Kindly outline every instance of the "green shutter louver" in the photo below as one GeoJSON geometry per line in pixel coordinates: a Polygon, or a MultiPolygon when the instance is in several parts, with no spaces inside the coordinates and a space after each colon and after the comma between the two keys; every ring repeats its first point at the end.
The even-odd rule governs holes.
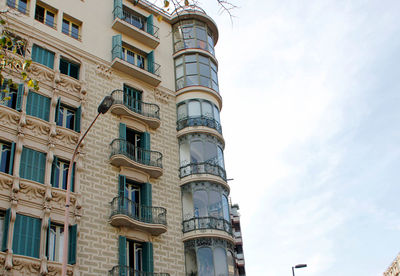
{"type": "Polygon", "coordinates": [[[148,53],[147,58],[148,68],[148,72],[155,74],[154,73],[154,51],[150,51],[152,52],[148,53]]]}
{"type": "Polygon", "coordinates": [[[58,157],[56,156],[54,156],[52,164],[51,178],[50,182],[52,186],[53,187],[59,188],[58,187],[58,183],[56,183],[57,166],[58,161],[58,157]]]}
{"type": "Polygon", "coordinates": [[[37,218],[17,214],[14,226],[13,246],[12,246],[14,254],[29,256],[35,258],[39,258],[41,226],[41,220],[37,218]]]}
{"type": "Polygon", "coordinates": [[[123,175],[119,175],[118,181],[119,185],[118,192],[119,197],[118,208],[120,213],[124,213],[125,201],[125,195],[126,177],[123,175]]]}
{"type": "Polygon", "coordinates": [[[48,222],[48,226],[46,236],[46,250],[45,254],[48,260],[49,258],[49,247],[50,237],[51,223],[51,219],[49,218],[48,222]]]}
{"type": "Polygon", "coordinates": [[[120,123],[119,126],[119,139],[121,139],[119,145],[120,149],[119,149],[122,154],[127,152],[126,132],[126,124],[122,123],[120,123]]]}
{"type": "Polygon", "coordinates": [[[74,162],[72,166],[71,178],[70,189],[71,192],[74,192],[75,182],[76,166],[76,162],[74,162]]]}
{"type": "Polygon", "coordinates": [[[45,153],[40,152],[24,147],[23,148],[21,157],[20,168],[20,176],[23,178],[28,179],[39,182],[43,184],[44,182],[46,155],[45,153]]]}
{"type": "Polygon", "coordinates": [[[16,102],[16,109],[17,111],[21,111],[22,107],[22,102],[24,91],[24,84],[19,84],[18,87],[16,102]]]}
{"type": "Polygon", "coordinates": [[[143,243],[143,271],[148,272],[150,274],[154,272],[153,255],[153,247],[152,243],[148,242],[144,242],[146,243],[143,243]]]}
{"type": "Polygon", "coordinates": [[[13,175],[14,161],[15,150],[16,144],[14,141],[11,145],[10,161],[9,166],[9,172],[7,172],[11,175],[13,175]]]}
{"type": "Polygon", "coordinates": [[[154,35],[153,20],[153,16],[151,13],[147,18],[147,33],[152,34],[150,35],[154,35]]]}
{"type": "Polygon", "coordinates": [[[150,223],[152,223],[152,207],[151,209],[152,203],[152,185],[149,183],[143,183],[141,186],[140,193],[141,201],[142,205],[147,206],[149,206],[141,209],[142,211],[142,216],[145,222],[150,223]]]}
{"type": "Polygon", "coordinates": [[[112,38],[112,60],[116,59],[114,58],[118,58],[122,59],[122,35],[120,34],[116,35],[115,34],[112,38]]]}
{"type": "Polygon", "coordinates": [[[114,0],[114,10],[113,15],[114,13],[114,19],[118,18],[122,19],[123,17],[123,11],[122,0],[114,0]]]}
{"type": "Polygon", "coordinates": [[[141,147],[144,149],[143,160],[144,161],[146,165],[153,165],[151,164],[150,163],[151,160],[150,155],[150,133],[146,132],[144,132],[143,134],[142,132],[141,138],[142,142],[141,147]]]}
{"type": "Polygon", "coordinates": [[[60,107],[61,103],[61,98],[59,97],[57,101],[56,107],[55,110],[55,121],[58,126],[61,123],[62,125],[62,122],[57,121],[59,120],[60,107]]]}
{"type": "Polygon", "coordinates": [[[6,210],[4,221],[3,233],[2,244],[1,250],[4,252],[5,251],[8,249],[7,246],[9,227],[11,215],[11,210],[10,208],[6,210]]]}
{"type": "Polygon", "coordinates": [[[81,112],[82,114],[81,106],[79,106],[76,111],[75,116],[75,130],[76,132],[80,132],[81,130],[81,112]]]}
{"type": "Polygon", "coordinates": [[[54,53],[47,50],[36,45],[33,45],[32,50],[32,54],[31,56],[32,60],[36,62],[46,66],[52,69],[54,68],[54,53]]]}
{"type": "Polygon", "coordinates": [[[29,115],[37,117],[44,120],[49,121],[50,99],[50,98],[40,95],[32,91],[29,91],[28,96],[26,108],[26,112],[28,116],[29,115]]]}
{"type": "Polygon", "coordinates": [[[69,226],[69,240],[68,247],[69,245],[68,252],[68,264],[75,264],[76,262],[76,258],[77,240],[77,225],[71,225],[73,226],[69,226]]]}
{"type": "Polygon", "coordinates": [[[127,272],[125,268],[127,264],[126,259],[126,244],[127,242],[126,237],[122,236],[119,236],[119,241],[118,239],[119,247],[119,263],[118,263],[120,267],[119,274],[119,276],[127,276],[127,272]]]}

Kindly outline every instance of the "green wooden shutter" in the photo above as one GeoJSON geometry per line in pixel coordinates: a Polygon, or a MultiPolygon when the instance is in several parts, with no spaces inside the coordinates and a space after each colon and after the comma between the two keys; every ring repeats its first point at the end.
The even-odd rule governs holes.
{"type": "Polygon", "coordinates": [[[79,106],[76,111],[75,116],[75,130],[76,132],[80,132],[81,130],[81,106],[79,106]]]}
{"type": "Polygon", "coordinates": [[[76,166],[76,162],[74,162],[72,166],[71,178],[70,189],[71,192],[74,192],[75,180],[76,166]]]}
{"type": "Polygon", "coordinates": [[[41,152],[36,151],[28,148],[23,147],[21,158],[20,167],[20,176],[23,178],[28,179],[42,183],[44,183],[45,168],[46,158],[46,154],[41,152]]]}
{"type": "Polygon", "coordinates": [[[33,61],[38,62],[39,49],[37,45],[34,44],[32,48],[32,52],[31,57],[33,61]]]}
{"type": "Polygon", "coordinates": [[[11,175],[13,175],[13,170],[15,150],[16,144],[15,142],[12,142],[11,146],[10,159],[9,168],[9,172],[7,172],[11,175]]]}
{"type": "Polygon", "coordinates": [[[153,247],[152,243],[148,242],[144,242],[146,243],[143,243],[143,271],[151,273],[153,273],[154,269],[153,260],[153,247]]]}
{"type": "Polygon", "coordinates": [[[117,18],[123,19],[123,15],[122,0],[114,0],[114,19],[117,18]]]}
{"type": "Polygon", "coordinates": [[[120,123],[119,128],[119,139],[121,139],[119,143],[119,153],[123,153],[121,154],[127,153],[127,149],[126,134],[126,124],[122,123],[120,123]]]}
{"type": "Polygon", "coordinates": [[[126,237],[122,236],[119,236],[119,263],[118,263],[120,267],[119,274],[119,276],[126,276],[127,274],[126,268],[125,268],[127,264],[126,263],[126,246],[127,240],[126,242],[126,237]]]}
{"type": "Polygon", "coordinates": [[[37,117],[47,121],[49,121],[50,100],[50,98],[40,95],[32,91],[29,91],[26,109],[26,113],[29,115],[37,117]]]}
{"type": "Polygon", "coordinates": [[[24,146],[21,154],[20,165],[20,169],[19,171],[20,177],[25,178],[25,176],[27,172],[27,155],[28,153],[26,148],[24,146]]]}
{"type": "Polygon", "coordinates": [[[22,215],[17,214],[14,227],[13,246],[13,252],[16,254],[39,258],[41,226],[41,221],[40,219],[22,215]]]}
{"type": "Polygon", "coordinates": [[[122,35],[120,34],[116,35],[115,34],[112,38],[112,60],[116,59],[114,58],[118,58],[122,59],[122,35]]]}
{"type": "Polygon", "coordinates": [[[51,179],[50,183],[51,182],[52,187],[54,187],[58,188],[58,183],[56,183],[57,166],[58,161],[58,157],[56,156],[55,155],[52,163],[51,179]]]}
{"type": "Polygon", "coordinates": [[[44,50],[46,53],[46,60],[44,61],[44,65],[45,65],[52,69],[54,68],[54,53],[50,52],[51,51],[44,50]]]}
{"type": "Polygon", "coordinates": [[[146,165],[152,165],[151,162],[150,144],[150,135],[148,132],[144,132],[141,136],[141,147],[144,149],[143,154],[143,160],[146,165]]]}
{"type": "Polygon", "coordinates": [[[119,194],[118,207],[118,212],[120,213],[124,213],[125,207],[124,209],[125,203],[125,195],[126,177],[123,175],[119,175],[119,180],[118,178],[119,183],[118,196],[119,194]]]}
{"type": "Polygon", "coordinates": [[[18,111],[21,111],[22,107],[22,102],[24,91],[24,84],[19,84],[18,87],[16,102],[16,108],[14,108],[18,111]]]}
{"type": "Polygon", "coordinates": [[[69,226],[69,239],[68,258],[68,264],[75,264],[76,262],[76,258],[77,240],[77,225],[71,225],[73,226],[69,226]]]}
{"type": "Polygon", "coordinates": [[[36,181],[41,183],[44,184],[45,171],[46,161],[46,154],[44,153],[39,152],[35,152],[38,157],[39,162],[38,163],[38,169],[34,170],[37,171],[39,173],[36,181]]]}
{"type": "Polygon", "coordinates": [[[149,34],[154,35],[153,20],[153,16],[151,13],[147,18],[147,31],[149,34]]]}
{"type": "Polygon", "coordinates": [[[11,215],[11,210],[10,208],[6,210],[4,221],[3,234],[2,245],[1,249],[3,252],[7,250],[8,233],[10,221],[11,215]]]}
{"type": "Polygon", "coordinates": [[[57,101],[56,107],[55,110],[55,119],[56,125],[62,125],[62,122],[57,121],[59,120],[60,107],[61,103],[61,98],[59,97],[57,101]]]}
{"type": "Polygon", "coordinates": [[[148,72],[155,74],[154,73],[154,51],[150,51],[152,52],[148,53],[147,58],[148,68],[148,72]]]}
{"type": "Polygon", "coordinates": [[[49,251],[50,243],[49,245],[50,239],[50,234],[51,224],[51,220],[49,217],[48,223],[48,227],[46,237],[46,251],[45,253],[48,260],[49,258],[49,251]]]}
{"type": "Polygon", "coordinates": [[[148,223],[152,223],[152,185],[149,183],[143,183],[140,190],[141,204],[147,207],[141,208],[142,216],[143,220],[148,223]]]}

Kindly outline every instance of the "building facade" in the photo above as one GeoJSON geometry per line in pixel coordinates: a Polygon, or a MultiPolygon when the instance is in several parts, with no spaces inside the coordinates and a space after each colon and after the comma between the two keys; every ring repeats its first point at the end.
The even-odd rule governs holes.
{"type": "Polygon", "coordinates": [[[240,215],[238,211],[239,209],[239,205],[237,204],[233,204],[235,205],[231,205],[231,220],[234,239],[234,243],[235,247],[234,246],[235,260],[235,267],[238,275],[240,276],[244,276],[246,275],[245,270],[245,263],[243,249],[243,240],[241,230],[240,215]]]}
{"type": "Polygon", "coordinates": [[[60,275],[63,254],[64,216],[68,169],[72,170],[68,249],[68,275],[235,275],[235,246],[230,215],[229,190],[223,158],[224,142],[219,114],[223,105],[218,86],[218,64],[214,50],[218,37],[218,30],[214,21],[198,8],[188,7],[168,15],[147,1],[122,0],[106,1],[82,0],[1,0],[0,8],[10,10],[6,15],[9,29],[14,36],[26,42],[24,48],[10,55],[32,59],[29,75],[40,82],[38,91],[33,91],[12,71],[3,72],[5,76],[19,84],[18,88],[4,86],[9,90],[11,99],[0,104],[0,144],[1,148],[0,197],[0,275],[60,275]],[[112,96],[113,104],[108,112],[100,116],[80,147],[78,157],[70,169],[69,163],[77,143],[98,113],[97,109],[104,96],[112,96]]]}
{"type": "Polygon", "coordinates": [[[399,253],[390,265],[383,274],[383,276],[399,276],[400,274],[400,255],[399,253]]]}

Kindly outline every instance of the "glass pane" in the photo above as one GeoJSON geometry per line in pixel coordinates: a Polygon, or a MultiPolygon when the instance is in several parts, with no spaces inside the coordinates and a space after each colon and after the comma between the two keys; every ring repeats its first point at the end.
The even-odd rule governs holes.
{"type": "Polygon", "coordinates": [[[210,118],[214,118],[213,117],[212,105],[209,102],[203,101],[202,104],[202,115],[210,118]]]}
{"type": "Polygon", "coordinates": [[[206,29],[205,31],[205,29],[200,27],[196,27],[196,33],[197,39],[204,40],[202,41],[207,41],[206,29]]]}
{"type": "Polygon", "coordinates": [[[194,249],[191,249],[186,251],[185,256],[186,271],[186,275],[197,275],[197,267],[196,254],[194,249]]]}
{"type": "Polygon", "coordinates": [[[54,19],[55,17],[53,13],[48,11],[45,13],[47,13],[46,18],[46,22],[45,22],[48,26],[53,27],[54,25],[54,19]]]}
{"type": "Polygon", "coordinates": [[[197,64],[195,63],[186,63],[186,75],[196,75],[197,73],[197,64]]]}
{"type": "Polygon", "coordinates": [[[203,158],[203,143],[200,141],[195,141],[190,143],[190,149],[191,163],[199,163],[204,161],[203,158]]]}
{"type": "Polygon", "coordinates": [[[224,160],[223,153],[222,149],[218,146],[217,148],[218,152],[218,165],[222,167],[223,169],[224,167],[224,160]]]}
{"type": "Polygon", "coordinates": [[[210,76],[210,69],[208,65],[209,64],[205,64],[201,63],[199,65],[200,71],[200,75],[205,76],[209,78],[210,76]]]}
{"type": "Polygon", "coordinates": [[[221,218],[223,217],[222,210],[222,206],[221,197],[220,193],[219,193],[215,191],[209,191],[209,197],[208,212],[208,216],[212,217],[221,218]]]}
{"type": "Polygon", "coordinates": [[[212,164],[216,164],[217,156],[217,146],[214,144],[210,142],[206,141],[205,143],[204,141],[204,161],[212,164]]]}
{"type": "Polygon", "coordinates": [[[196,56],[195,54],[191,55],[186,55],[185,57],[185,61],[186,63],[191,62],[195,62],[197,61],[196,56]]]}
{"type": "Polygon", "coordinates": [[[210,87],[211,89],[211,82],[209,78],[209,77],[200,76],[200,85],[207,87],[210,87]]]}
{"type": "Polygon", "coordinates": [[[78,39],[79,35],[79,26],[73,23],[71,25],[71,36],[74,38],[78,39]]]}
{"type": "Polygon", "coordinates": [[[176,89],[178,90],[184,87],[184,78],[180,78],[182,79],[178,79],[176,82],[176,89]]]}
{"type": "Polygon", "coordinates": [[[79,78],[79,70],[80,66],[75,64],[72,64],[71,62],[70,67],[70,73],[69,75],[74,78],[77,79],[79,78]]]}
{"type": "Polygon", "coordinates": [[[184,44],[183,41],[179,41],[175,43],[175,52],[180,50],[184,48],[184,44]]]}
{"type": "Polygon", "coordinates": [[[220,122],[220,116],[218,108],[214,105],[213,107],[214,113],[214,119],[218,122],[220,122]]]}
{"type": "Polygon", "coordinates": [[[61,164],[62,174],[62,189],[66,190],[67,188],[67,178],[69,165],[65,163],[61,163],[62,165],[61,164]]]}
{"type": "Polygon", "coordinates": [[[218,276],[225,276],[228,274],[227,269],[227,259],[225,249],[221,248],[222,247],[218,247],[214,249],[214,255],[215,271],[215,275],[218,276]]]}
{"type": "Polygon", "coordinates": [[[186,220],[194,217],[194,204],[192,195],[191,191],[185,190],[184,191],[182,194],[182,198],[183,214],[183,219],[186,220]]]}
{"type": "Polygon", "coordinates": [[[199,190],[201,191],[195,191],[193,194],[194,217],[206,217],[208,216],[207,207],[208,198],[207,196],[207,192],[203,190],[199,190]]]}
{"type": "Polygon", "coordinates": [[[214,268],[213,257],[212,252],[210,248],[199,248],[197,254],[198,252],[198,256],[199,276],[209,276],[214,275],[214,268]]]}
{"type": "Polygon", "coordinates": [[[199,79],[197,75],[193,75],[195,76],[187,76],[186,79],[186,86],[199,85],[199,79]]]}
{"type": "Polygon", "coordinates": [[[180,57],[175,60],[175,64],[176,66],[182,64],[183,62],[183,56],[180,57]]]}
{"type": "Polygon", "coordinates": [[[26,11],[27,5],[27,1],[25,0],[20,0],[19,3],[18,10],[23,13],[27,12],[26,11]]]}
{"type": "Polygon", "coordinates": [[[235,275],[235,271],[234,258],[231,252],[229,250],[227,253],[228,275],[230,276],[234,276],[235,275]]]}
{"type": "Polygon", "coordinates": [[[64,74],[68,74],[68,64],[70,64],[66,61],[62,59],[60,61],[60,67],[59,65],[60,73],[64,74]]]}
{"type": "Polygon", "coordinates": [[[189,145],[187,142],[185,143],[180,144],[180,165],[181,167],[186,165],[190,163],[190,156],[189,145]]]}
{"type": "Polygon", "coordinates": [[[11,148],[9,145],[1,144],[0,143],[1,155],[0,164],[1,172],[8,173],[11,154],[11,148]]]}
{"type": "Polygon", "coordinates": [[[200,103],[201,102],[192,100],[192,101],[189,102],[188,107],[188,111],[189,117],[196,117],[201,115],[200,104],[200,103]]]}
{"type": "Polygon", "coordinates": [[[183,38],[186,39],[194,38],[194,35],[193,28],[191,27],[187,28],[182,28],[182,30],[183,38]]]}
{"type": "Polygon", "coordinates": [[[69,22],[70,21],[63,19],[62,28],[62,32],[65,34],[69,34],[69,22]]]}
{"type": "Polygon", "coordinates": [[[56,231],[55,229],[56,227],[52,225],[50,230],[49,232],[50,234],[48,247],[49,255],[49,259],[52,261],[56,261],[56,231]]]}
{"type": "Polygon", "coordinates": [[[177,112],[178,120],[182,119],[187,117],[187,111],[186,104],[182,104],[178,106],[177,112]]]}
{"type": "Polygon", "coordinates": [[[182,77],[184,73],[183,68],[183,66],[181,65],[179,66],[177,66],[176,69],[176,78],[178,79],[182,77]]]}
{"type": "Polygon", "coordinates": [[[74,129],[75,113],[74,111],[67,109],[66,111],[67,115],[66,120],[66,125],[65,127],[70,129],[74,129]]]}
{"type": "Polygon", "coordinates": [[[207,65],[207,67],[209,63],[209,59],[201,55],[199,55],[199,62],[207,65]]]}
{"type": "Polygon", "coordinates": [[[137,55],[137,66],[143,69],[144,67],[144,57],[143,57],[139,55],[137,55]]]}
{"type": "Polygon", "coordinates": [[[60,107],[60,110],[58,118],[57,125],[62,126],[63,126],[64,108],[60,107]]]}
{"type": "Polygon", "coordinates": [[[224,195],[222,195],[222,201],[223,215],[225,220],[229,222],[230,221],[229,206],[228,200],[226,196],[224,195]]]}

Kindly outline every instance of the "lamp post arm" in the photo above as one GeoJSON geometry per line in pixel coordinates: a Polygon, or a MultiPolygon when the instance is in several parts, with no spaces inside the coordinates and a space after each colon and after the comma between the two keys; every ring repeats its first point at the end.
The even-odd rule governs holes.
{"type": "Polygon", "coordinates": [[[74,161],[80,145],[95,122],[101,113],[98,113],[84,134],[80,139],[77,144],[75,148],[71,159],[69,164],[67,177],[66,198],[65,208],[64,221],[63,253],[62,268],[62,276],[66,276],[67,269],[68,255],[69,230],[69,216],[70,194],[70,190],[72,169],[74,161]]]}
{"type": "Polygon", "coordinates": [[[295,276],[294,269],[293,265],[292,268],[292,275],[295,276]]]}

